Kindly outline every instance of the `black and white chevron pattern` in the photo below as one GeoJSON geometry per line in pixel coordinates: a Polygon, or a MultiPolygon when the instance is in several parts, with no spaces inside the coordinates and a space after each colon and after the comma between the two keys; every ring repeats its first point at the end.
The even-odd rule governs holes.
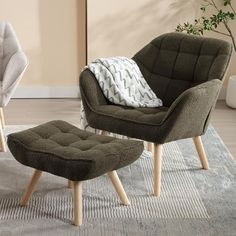
{"type": "MultiPolygon", "coordinates": [[[[134,60],[124,57],[112,57],[110,58],[101,58],[97,59],[90,64],[86,67],[94,74],[105,96],[110,102],[116,104],[134,107],[157,107],[162,106],[162,102],[155,94],[147,83],[142,74],[139,68],[134,60]]],[[[87,124],[86,119],[83,108],[81,110],[81,128],[86,128],[87,124]]]]}
{"type": "Polygon", "coordinates": [[[87,67],[95,76],[103,92],[107,99],[113,103],[121,105],[136,107],[157,107],[162,106],[162,102],[155,94],[147,83],[142,74],[139,68],[135,62],[131,59],[124,57],[113,57],[111,58],[101,58],[97,59],[87,66],[87,67]]]}

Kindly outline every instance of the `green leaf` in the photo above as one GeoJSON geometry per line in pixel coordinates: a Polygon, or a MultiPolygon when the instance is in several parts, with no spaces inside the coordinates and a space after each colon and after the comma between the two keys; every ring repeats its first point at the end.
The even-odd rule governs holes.
{"type": "Polygon", "coordinates": [[[224,6],[230,5],[231,4],[231,0],[224,0],[224,6]]]}
{"type": "Polygon", "coordinates": [[[201,0],[204,2],[203,3],[200,8],[202,12],[202,16],[198,19],[194,19],[193,23],[189,22],[186,22],[182,24],[177,25],[176,30],[176,31],[185,33],[190,34],[199,35],[203,35],[205,31],[210,31],[214,30],[220,25],[221,25],[226,28],[227,32],[229,27],[228,22],[232,20],[236,20],[236,16],[235,11],[232,5],[231,4],[231,0],[222,0],[223,4],[222,5],[222,9],[216,9],[213,4],[213,0],[201,0]],[[211,9],[212,14],[205,14],[208,9],[211,9]],[[212,9],[216,11],[212,12],[212,9]]]}
{"type": "Polygon", "coordinates": [[[204,6],[203,6],[199,9],[202,10],[204,13],[206,11],[206,7],[204,6]]]}

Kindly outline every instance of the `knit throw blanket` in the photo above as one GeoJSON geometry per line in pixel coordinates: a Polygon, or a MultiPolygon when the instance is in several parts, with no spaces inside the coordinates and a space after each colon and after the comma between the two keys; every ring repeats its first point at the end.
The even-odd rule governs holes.
{"type": "MultiPolygon", "coordinates": [[[[84,68],[88,68],[95,76],[106,98],[112,103],[126,106],[137,107],[157,107],[162,106],[162,102],[155,94],[147,83],[142,74],[139,68],[134,60],[124,57],[114,57],[110,58],[101,58],[97,59],[84,68]]],[[[90,128],[87,123],[84,110],[81,103],[81,113],[80,128],[92,131],[95,129],[90,128]]]]}

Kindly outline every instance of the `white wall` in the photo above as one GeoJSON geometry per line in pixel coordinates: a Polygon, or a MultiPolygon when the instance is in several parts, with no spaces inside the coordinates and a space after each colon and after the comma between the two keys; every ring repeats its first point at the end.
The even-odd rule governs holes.
{"type": "Polygon", "coordinates": [[[88,57],[89,61],[95,58],[100,57],[115,56],[122,55],[130,57],[154,38],[161,34],[172,31],[174,30],[178,22],[182,22],[193,19],[198,15],[199,1],[191,0],[128,0],[130,1],[124,0],[88,0],[88,57]]]}
{"type": "MultiPolygon", "coordinates": [[[[24,50],[29,58],[30,64],[23,78],[17,91],[16,96],[21,97],[60,97],[77,96],[78,92],[78,80],[79,74],[84,65],[84,49],[85,45],[84,38],[84,9],[83,10],[85,0],[0,0],[0,20],[6,20],[10,21],[15,29],[24,50]]],[[[88,59],[90,62],[93,58],[121,55],[130,57],[151,40],[157,36],[167,32],[174,31],[177,24],[192,20],[200,14],[199,7],[201,1],[191,0],[88,0],[88,59]]],[[[234,52],[234,57],[227,77],[232,74],[236,74],[236,57],[234,52]]],[[[236,35],[236,21],[232,26],[236,35]]],[[[220,36],[212,33],[209,36],[219,37],[220,36]]],[[[223,0],[217,0],[220,4],[223,0]]]]}
{"type": "Polygon", "coordinates": [[[78,93],[78,77],[80,71],[78,61],[79,54],[78,45],[78,35],[79,31],[78,26],[78,0],[0,0],[0,20],[6,20],[11,22],[17,34],[23,48],[29,60],[29,65],[17,91],[15,96],[22,97],[35,97],[56,96],[59,92],[63,96],[73,93],[76,97],[78,93]]]}
{"type": "MultiPolygon", "coordinates": [[[[88,57],[89,61],[99,57],[119,56],[120,55],[130,57],[154,38],[161,34],[175,30],[177,24],[192,21],[202,13],[199,9],[202,1],[190,0],[137,0],[122,0],[118,1],[114,0],[88,0],[88,57]]],[[[225,93],[227,82],[229,76],[236,73],[236,53],[233,53],[233,57],[231,65],[227,74],[225,82],[220,98],[225,98],[225,93]]],[[[231,40],[214,33],[208,33],[207,36],[222,38],[229,41],[231,40]]],[[[236,36],[236,20],[231,26],[236,36]]],[[[217,0],[219,5],[222,5],[223,0],[217,0]]],[[[234,5],[236,5],[235,1],[232,1],[234,5]]]]}

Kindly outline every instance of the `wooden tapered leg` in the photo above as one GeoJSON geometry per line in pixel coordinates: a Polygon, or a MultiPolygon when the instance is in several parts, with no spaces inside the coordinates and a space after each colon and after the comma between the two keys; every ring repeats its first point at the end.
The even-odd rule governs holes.
{"type": "Polygon", "coordinates": [[[161,178],[162,160],[162,155],[163,145],[154,143],[154,174],[153,172],[154,178],[154,196],[160,196],[161,186],[161,178]]]}
{"type": "Polygon", "coordinates": [[[24,196],[23,195],[22,202],[22,206],[26,206],[28,203],[34,189],[34,188],[36,185],[42,173],[43,172],[39,170],[35,170],[35,171],[28,186],[24,196]]]}
{"type": "Polygon", "coordinates": [[[73,181],[69,180],[68,181],[68,188],[72,188],[73,186],[73,181]]]}
{"type": "Polygon", "coordinates": [[[3,108],[0,108],[0,117],[3,130],[5,127],[5,120],[3,110],[3,108]]]}
{"type": "Polygon", "coordinates": [[[149,142],[147,142],[147,150],[151,152],[153,152],[153,143],[149,142]]]}
{"type": "MultiPolygon", "coordinates": [[[[0,124],[0,147],[2,152],[6,152],[6,145],[5,141],[4,132],[2,126],[2,124],[0,124]]],[[[1,123],[1,119],[0,121],[1,123]]]]}
{"type": "Polygon", "coordinates": [[[74,188],[73,194],[74,192],[74,197],[73,201],[74,205],[74,225],[79,226],[82,224],[82,208],[83,210],[82,201],[82,182],[75,181],[73,182],[74,187],[73,190],[74,188]]]}
{"type": "Polygon", "coordinates": [[[109,176],[116,191],[123,205],[130,205],[130,202],[127,196],[120,180],[118,176],[116,171],[112,171],[108,173],[108,177],[109,176]]]}
{"type": "Polygon", "coordinates": [[[208,170],[209,168],[208,160],[207,160],[205,151],[203,146],[202,141],[200,136],[196,136],[198,137],[193,138],[195,145],[196,148],[201,162],[201,164],[203,168],[203,169],[208,170]]]}

